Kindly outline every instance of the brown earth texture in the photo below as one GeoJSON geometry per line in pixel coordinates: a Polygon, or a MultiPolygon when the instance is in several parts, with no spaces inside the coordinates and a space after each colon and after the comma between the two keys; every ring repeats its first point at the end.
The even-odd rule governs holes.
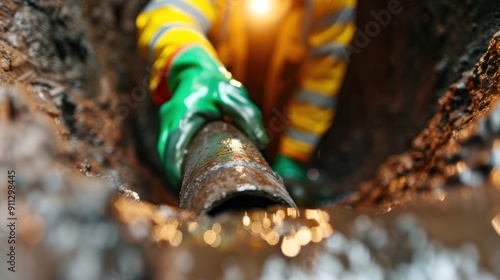
{"type": "Polygon", "coordinates": [[[206,216],[178,209],[178,198],[171,192],[156,155],[157,108],[152,104],[147,86],[149,67],[137,52],[134,20],[147,1],[4,0],[0,5],[0,279],[370,279],[500,279],[500,103],[500,4],[497,0],[459,1],[443,0],[399,1],[404,9],[367,36],[366,27],[377,22],[375,14],[387,8],[388,0],[359,0],[357,14],[358,37],[354,39],[351,60],[340,98],[335,123],[322,141],[310,165],[326,175],[326,183],[308,190],[289,189],[300,209],[282,207],[206,216]]]}

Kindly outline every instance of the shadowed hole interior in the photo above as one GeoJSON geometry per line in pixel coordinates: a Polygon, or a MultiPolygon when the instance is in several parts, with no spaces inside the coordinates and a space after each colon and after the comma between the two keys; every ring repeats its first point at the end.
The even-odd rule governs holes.
{"type": "Polygon", "coordinates": [[[207,212],[209,215],[214,216],[220,213],[225,212],[239,212],[244,210],[257,209],[265,209],[270,206],[279,204],[279,203],[268,198],[249,194],[242,194],[240,195],[236,195],[224,201],[220,204],[213,208],[207,212]]]}

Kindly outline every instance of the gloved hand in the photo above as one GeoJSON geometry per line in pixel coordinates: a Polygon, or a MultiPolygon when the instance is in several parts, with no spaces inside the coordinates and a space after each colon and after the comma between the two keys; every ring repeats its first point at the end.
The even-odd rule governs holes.
{"type": "Polygon", "coordinates": [[[158,142],[158,153],[168,177],[174,188],[180,189],[182,174],[182,166],[186,150],[196,132],[205,124],[214,120],[221,120],[225,115],[231,118],[233,123],[237,126],[261,149],[267,145],[269,139],[264,129],[261,112],[249,98],[246,90],[241,84],[232,78],[229,72],[201,47],[193,46],[184,51],[175,58],[171,65],[168,78],[168,85],[173,97],[161,106],[159,111],[160,123],[160,130],[158,142]]]}
{"type": "Polygon", "coordinates": [[[274,171],[280,175],[283,178],[284,184],[291,196],[298,205],[315,205],[318,201],[322,201],[331,197],[331,195],[328,188],[325,188],[324,182],[325,178],[319,170],[313,168],[311,169],[306,169],[303,163],[279,153],[276,157],[273,166],[274,171]]]}
{"type": "Polygon", "coordinates": [[[307,175],[307,170],[304,168],[302,163],[294,159],[284,155],[280,153],[278,153],[273,164],[273,170],[279,175],[286,181],[290,180],[302,183],[310,183],[311,181],[307,175]]]}

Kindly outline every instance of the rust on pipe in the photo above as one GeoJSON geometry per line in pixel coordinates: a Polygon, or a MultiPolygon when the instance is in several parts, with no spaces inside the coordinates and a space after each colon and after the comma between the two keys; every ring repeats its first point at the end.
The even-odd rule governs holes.
{"type": "Polygon", "coordinates": [[[180,208],[193,211],[198,214],[206,213],[213,214],[230,210],[238,210],[254,208],[263,208],[277,204],[292,207],[297,207],[286,190],[281,179],[271,168],[251,141],[241,131],[231,124],[221,121],[216,121],[205,125],[195,136],[186,154],[184,166],[184,175],[180,195],[180,208]]]}

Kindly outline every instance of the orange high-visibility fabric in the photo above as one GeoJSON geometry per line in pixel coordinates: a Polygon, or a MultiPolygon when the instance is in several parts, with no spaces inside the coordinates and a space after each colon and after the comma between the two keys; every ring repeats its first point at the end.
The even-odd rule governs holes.
{"type": "MultiPolygon", "coordinates": [[[[264,103],[260,105],[264,115],[270,116],[273,111],[279,110],[278,105],[283,96],[289,96],[285,114],[287,127],[280,142],[278,150],[283,154],[301,161],[308,161],[319,140],[332,124],[335,113],[335,99],[341,87],[349,58],[347,48],[355,33],[354,11],[357,0],[269,0],[272,4],[284,6],[268,13],[282,16],[275,44],[263,90],[264,103]],[[283,73],[287,70],[285,65],[297,65],[297,71],[290,77],[283,79],[283,73]]],[[[245,84],[246,62],[250,60],[245,27],[251,24],[248,4],[253,0],[159,0],[150,2],[138,17],[136,22],[138,33],[138,45],[142,54],[151,60],[152,72],[150,87],[155,100],[160,103],[166,101],[168,97],[154,95],[166,95],[165,82],[168,74],[167,65],[182,47],[189,44],[197,44],[206,49],[216,60],[220,60],[224,65],[231,65],[232,75],[245,84]]],[[[254,15],[253,20],[259,20],[254,15]]]]}

